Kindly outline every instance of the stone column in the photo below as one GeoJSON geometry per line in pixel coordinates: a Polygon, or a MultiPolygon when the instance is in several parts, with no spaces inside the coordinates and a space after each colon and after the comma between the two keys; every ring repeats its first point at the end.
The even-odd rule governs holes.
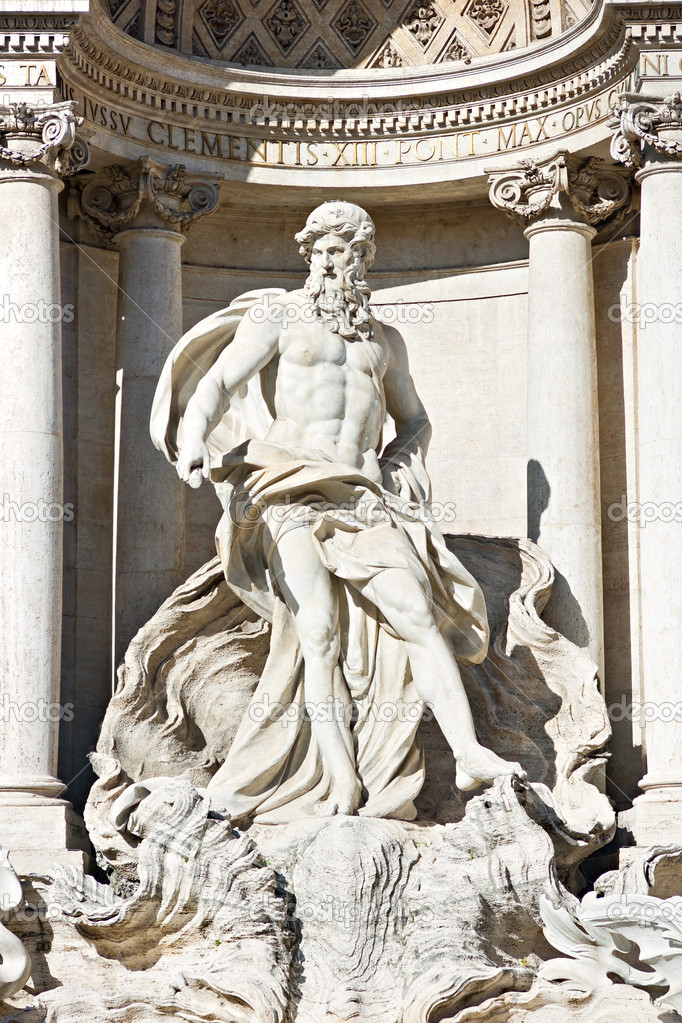
{"type": "Polygon", "coordinates": [[[640,246],[637,261],[635,296],[640,314],[636,320],[637,351],[638,515],[640,534],[641,656],[646,773],[639,786],[645,791],[627,817],[639,845],[682,844],[682,548],[682,528],[679,511],[682,498],[682,323],[679,316],[682,273],[682,101],[679,93],[667,100],[625,96],[614,120],[612,155],[634,169],[641,186],[640,246]]]}
{"type": "Polygon", "coordinates": [[[70,846],[71,805],[57,798],[64,790],[57,768],[59,720],[68,709],[60,706],[63,520],[74,511],[63,505],[61,306],[58,197],[62,175],[74,172],[87,161],[87,149],[74,135],[80,121],[69,102],[33,109],[21,103],[0,109],[0,220],[4,228],[0,256],[0,660],[0,802],[5,842],[11,843],[17,868],[24,873],[34,862],[30,850],[49,849],[54,858],[70,846]]]}
{"type": "Polygon", "coordinates": [[[112,166],[89,181],[79,194],[78,212],[86,218],[94,232],[115,243],[119,251],[117,345],[119,401],[114,521],[115,534],[114,661],[119,664],[132,637],[184,578],[184,493],[171,466],[157,455],[149,436],[149,420],[156,385],[167,355],[182,334],[181,248],[185,231],[198,217],[215,209],[219,197],[216,185],[187,177],[183,166],[167,167],[145,157],[130,167],[112,166]]]}
{"type": "Polygon", "coordinates": [[[603,169],[600,159],[580,160],[561,152],[549,162],[491,175],[491,201],[523,225],[529,242],[528,357],[528,535],[546,549],[556,569],[554,587],[544,615],[547,622],[579,646],[587,649],[603,678],[603,622],[596,345],[591,246],[596,224],[627,205],[630,193],[626,175],[619,169],[603,169]]]}

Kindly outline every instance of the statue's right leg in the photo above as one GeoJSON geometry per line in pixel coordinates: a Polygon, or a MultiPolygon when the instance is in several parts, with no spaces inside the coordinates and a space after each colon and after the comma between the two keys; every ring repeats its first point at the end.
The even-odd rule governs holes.
{"type": "Polygon", "coordinates": [[[352,737],[343,704],[334,699],[333,680],[334,672],[339,670],[340,645],[338,603],[333,580],[321,561],[309,525],[301,525],[280,534],[271,561],[271,569],[283,598],[294,617],[304,662],[305,701],[309,709],[312,729],[324,762],[333,778],[328,798],[316,805],[319,815],[354,814],[360,802],[361,786],[356,772],[352,737]]]}
{"type": "Polygon", "coordinates": [[[406,646],[414,683],[420,698],[431,707],[441,729],[452,750],[457,762],[456,782],[460,790],[474,788],[499,776],[512,775],[524,780],[525,773],[518,763],[506,761],[478,742],[473,718],[458,666],[435,622],[431,602],[418,579],[403,568],[389,568],[379,573],[361,588],[361,592],[374,603],[406,646]]]}

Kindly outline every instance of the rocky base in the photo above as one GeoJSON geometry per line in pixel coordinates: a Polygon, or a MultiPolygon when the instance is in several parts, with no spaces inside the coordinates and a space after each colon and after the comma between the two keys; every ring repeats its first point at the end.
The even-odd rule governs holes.
{"type": "Polygon", "coordinates": [[[137,874],[126,878],[111,865],[107,884],[68,866],[55,866],[52,880],[25,889],[28,905],[9,924],[22,939],[33,963],[30,985],[4,1002],[5,1019],[25,1023],[143,1023],[179,1021],[222,1023],[310,1023],[357,1020],[369,1023],[426,1023],[445,1020],[475,1023],[611,1023],[616,1017],[642,1023],[676,1021],[676,970],[660,965],[671,952],[670,935],[657,928],[658,956],[626,968],[618,951],[638,955],[644,909],[627,918],[611,912],[613,896],[580,903],[558,882],[546,790],[505,779],[469,801],[462,821],[447,825],[346,817],[301,820],[284,826],[254,826],[244,835],[211,810],[189,781],[177,778],[144,799],[132,813],[126,833],[137,874]],[[572,958],[556,959],[556,948],[572,958]]]}

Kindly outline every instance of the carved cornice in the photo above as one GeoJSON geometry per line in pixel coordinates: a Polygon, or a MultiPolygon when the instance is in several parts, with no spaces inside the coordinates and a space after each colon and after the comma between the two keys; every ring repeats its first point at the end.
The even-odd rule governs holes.
{"type": "Polygon", "coordinates": [[[604,222],[629,204],[631,196],[631,182],[629,173],[623,169],[606,166],[602,160],[594,157],[581,161],[564,151],[541,164],[528,160],[523,161],[517,170],[490,173],[490,201],[497,208],[505,212],[517,222],[526,225],[548,213],[554,214],[572,210],[580,222],[593,226],[604,222]]]}
{"type": "Polygon", "coordinates": [[[83,122],[83,118],[75,114],[73,102],[66,102],[35,108],[23,103],[16,103],[0,108],[0,159],[16,167],[32,167],[39,164],[61,176],[71,175],[85,166],[88,160],[88,148],[86,143],[77,137],[76,130],[83,122]]]}
{"type": "Polygon", "coordinates": [[[61,13],[30,11],[25,13],[17,10],[0,14],[0,55],[10,55],[14,57],[21,54],[31,55],[33,58],[58,54],[68,45],[70,33],[78,22],[79,16],[87,10],[87,4],[83,3],[80,11],[75,10],[78,5],[74,3],[74,10],[69,13],[61,13]]]}
{"type": "Polygon", "coordinates": [[[534,49],[534,59],[504,54],[482,66],[444,72],[442,64],[393,81],[388,72],[340,72],[334,79],[231,68],[228,76],[225,68],[179,54],[164,54],[118,31],[95,10],[74,31],[68,53],[62,59],[61,69],[64,80],[89,95],[101,95],[101,101],[154,118],[160,110],[200,119],[206,129],[264,127],[298,139],[308,136],[374,138],[417,135],[447,129],[485,126],[536,113],[543,113],[603,90],[623,78],[635,61],[631,40],[613,7],[609,6],[596,32],[593,18],[579,26],[589,39],[589,45],[571,48],[564,36],[534,49]],[[543,60],[543,48],[551,58],[543,60]]]}
{"type": "Polygon", "coordinates": [[[665,5],[654,0],[637,5],[616,0],[597,0],[587,17],[557,38],[550,38],[531,49],[501,53],[485,62],[475,56],[470,64],[417,66],[406,76],[404,67],[338,71],[332,76],[261,68],[256,71],[149,45],[114,27],[97,2],[72,33],[69,49],[58,58],[62,97],[77,101],[94,133],[93,144],[124,162],[149,154],[163,161],[183,161],[191,170],[216,174],[235,181],[237,187],[299,186],[326,187],[321,173],[336,168],[353,172],[359,187],[393,188],[389,168],[406,164],[410,190],[425,184],[436,190],[445,180],[477,178],[476,190],[483,188],[483,170],[495,157],[516,163],[525,150],[543,160],[559,148],[577,152],[609,139],[609,112],[621,93],[636,87],[639,55],[657,44],[666,49],[682,44],[682,3],[665,5]]]}
{"type": "Polygon", "coordinates": [[[614,131],[611,146],[611,156],[629,168],[640,168],[645,162],[647,147],[660,156],[680,160],[682,156],[682,96],[677,92],[665,100],[644,99],[640,96],[624,96],[616,109],[610,125],[614,131]]]}
{"type": "Polygon", "coordinates": [[[69,214],[84,219],[95,236],[110,243],[122,230],[135,226],[137,216],[150,211],[162,223],[179,231],[186,231],[200,217],[216,209],[219,197],[219,184],[195,178],[189,178],[183,165],[166,166],[146,156],[130,166],[112,165],[86,182],[77,179],[73,184],[69,199],[69,214]]]}

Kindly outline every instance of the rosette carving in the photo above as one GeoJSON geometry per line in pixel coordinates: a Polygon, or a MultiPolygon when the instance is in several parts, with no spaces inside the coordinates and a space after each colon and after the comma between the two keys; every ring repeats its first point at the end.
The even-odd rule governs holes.
{"type": "Polygon", "coordinates": [[[146,156],[130,166],[112,165],[85,183],[77,182],[70,198],[70,214],[85,219],[94,235],[111,242],[117,233],[129,226],[144,209],[157,215],[160,220],[180,230],[186,230],[197,218],[214,210],[218,203],[219,184],[188,177],[184,165],[166,166],[146,156]]]}
{"type": "Polygon", "coordinates": [[[553,208],[558,211],[570,207],[586,224],[595,225],[605,221],[628,206],[631,198],[631,184],[629,174],[621,168],[607,166],[601,159],[594,157],[582,161],[565,152],[560,152],[550,160],[539,163],[529,160],[523,160],[517,169],[491,173],[489,198],[493,205],[524,225],[553,208]]]}
{"type": "Polygon", "coordinates": [[[624,94],[614,112],[609,126],[615,131],[611,143],[611,154],[613,158],[631,168],[640,168],[644,162],[646,147],[650,148],[660,155],[675,158],[682,157],[682,96],[677,92],[664,100],[643,100],[641,96],[633,97],[624,94]]]}
{"type": "Polygon", "coordinates": [[[88,158],[87,144],[76,135],[77,129],[83,122],[83,118],[75,114],[75,106],[71,101],[43,107],[35,108],[25,103],[15,103],[0,108],[0,159],[19,167],[28,167],[42,162],[50,169],[54,169],[60,175],[72,174],[86,165],[88,158]]]}

